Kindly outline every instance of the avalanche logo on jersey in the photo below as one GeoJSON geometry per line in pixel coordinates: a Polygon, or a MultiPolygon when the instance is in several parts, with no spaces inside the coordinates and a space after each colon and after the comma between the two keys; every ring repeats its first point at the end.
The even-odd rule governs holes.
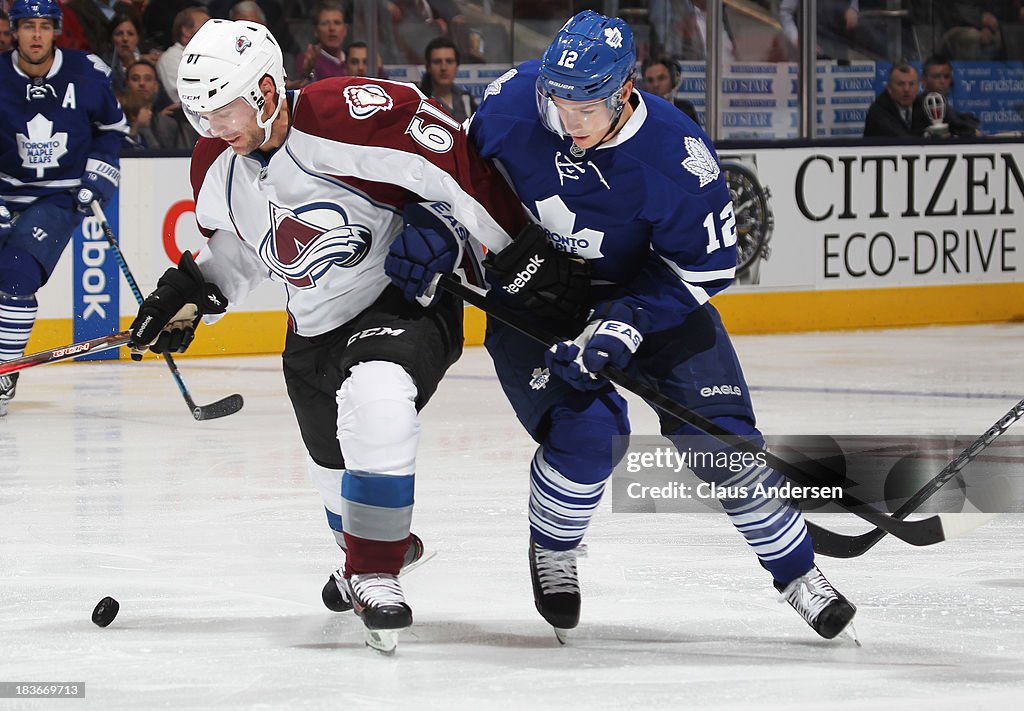
{"type": "Polygon", "coordinates": [[[683,141],[688,154],[682,162],[682,166],[689,172],[698,178],[700,187],[703,187],[717,179],[720,173],[720,169],[711,152],[700,138],[688,136],[683,141]]]}
{"type": "Polygon", "coordinates": [[[259,249],[260,258],[277,274],[297,288],[313,288],[320,277],[333,267],[353,267],[361,263],[371,249],[371,231],[364,226],[348,224],[347,215],[337,204],[317,202],[292,210],[270,203],[271,229],[261,242],[259,249]],[[319,226],[324,224],[338,226],[327,228],[319,226]]]}
{"type": "Polygon", "coordinates": [[[587,228],[575,231],[576,214],[567,207],[558,194],[536,202],[537,214],[551,244],[562,251],[589,259],[596,259],[604,256],[601,248],[605,233],[587,228]]]}
{"type": "Polygon", "coordinates": [[[393,106],[393,100],[382,87],[375,85],[347,86],[343,92],[352,117],[358,119],[366,119],[378,112],[390,110],[393,106]]]}
{"type": "Polygon", "coordinates": [[[19,154],[22,159],[24,168],[36,171],[36,178],[42,178],[46,169],[58,167],[60,158],[67,153],[67,142],[68,134],[64,132],[53,133],[53,122],[38,113],[34,118],[27,123],[28,136],[17,132],[16,137],[19,154]]]}
{"type": "Polygon", "coordinates": [[[252,46],[252,42],[248,37],[243,35],[236,38],[235,47],[236,51],[239,55],[243,54],[245,50],[252,46]]]}

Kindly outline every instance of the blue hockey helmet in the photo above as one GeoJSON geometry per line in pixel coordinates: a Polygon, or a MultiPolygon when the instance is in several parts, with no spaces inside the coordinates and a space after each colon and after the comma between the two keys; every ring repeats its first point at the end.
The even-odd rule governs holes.
{"type": "Polygon", "coordinates": [[[624,21],[616,17],[608,17],[591,10],[585,10],[570,19],[561,29],[543,55],[537,83],[538,106],[541,116],[548,128],[561,135],[565,133],[551,105],[550,99],[557,98],[575,102],[584,102],[604,99],[612,113],[613,123],[621,113],[624,104],[621,90],[635,72],[636,52],[632,31],[624,21]]]}
{"type": "Polygon", "coordinates": [[[15,0],[8,13],[12,29],[16,29],[19,21],[23,19],[36,18],[48,18],[53,20],[55,30],[60,31],[62,20],[62,11],[58,0],[15,0]]]}

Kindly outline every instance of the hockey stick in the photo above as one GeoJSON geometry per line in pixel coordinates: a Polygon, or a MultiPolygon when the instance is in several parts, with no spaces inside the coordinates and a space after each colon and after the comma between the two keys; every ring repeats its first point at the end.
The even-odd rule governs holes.
{"type": "MultiPolygon", "coordinates": [[[[893,517],[902,520],[917,511],[923,503],[938,491],[1015,423],[1024,416],[1024,400],[1021,400],[983,434],[975,440],[893,513],[893,517]]],[[[846,535],[825,529],[808,521],[816,552],[832,557],[850,558],[862,555],[875,545],[886,535],[886,531],[877,528],[860,535],[846,535]]],[[[978,527],[999,514],[993,513],[963,512],[955,515],[959,518],[950,522],[969,526],[968,530],[978,527]]]]}
{"type": "MultiPolygon", "coordinates": [[[[644,399],[651,405],[741,451],[763,456],[765,463],[798,484],[806,486],[819,486],[830,479],[832,473],[812,459],[803,464],[807,469],[799,467],[699,415],[614,366],[605,366],[599,373],[614,384],[644,399]]],[[[935,544],[971,530],[950,517],[956,514],[935,514],[925,519],[910,521],[897,519],[844,492],[843,496],[834,503],[879,528],[913,545],[924,546],[935,544]]],[[[453,294],[539,343],[548,346],[561,340],[542,332],[516,313],[447,275],[440,275],[438,286],[453,294]]]]}
{"type": "MultiPolygon", "coordinates": [[[[244,402],[241,394],[233,394],[215,402],[205,405],[197,405],[190,393],[170,353],[165,352],[162,355],[175,381],[195,420],[199,421],[219,418],[234,414],[242,408],[244,402]]],[[[94,216],[99,220],[102,231],[115,256],[122,273],[138,303],[142,305],[144,298],[136,281],[128,267],[111,228],[98,201],[93,201],[91,206],[94,216]]]]}
{"type": "Polygon", "coordinates": [[[32,367],[60,361],[79,356],[84,354],[109,350],[127,344],[131,335],[129,330],[84,341],[29,355],[10,361],[0,363],[0,375],[17,372],[32,367]]]}

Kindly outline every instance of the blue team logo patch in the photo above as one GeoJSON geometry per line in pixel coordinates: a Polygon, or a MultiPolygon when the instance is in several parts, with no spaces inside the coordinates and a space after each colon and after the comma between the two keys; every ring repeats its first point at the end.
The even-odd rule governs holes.
{"type": "Polygon", "coordinates": [[[349,268],[360,264],[369,253],[372,243],[372,236],[368,227],[349,223],[346,213],[336,203],[316,202],[292,210],[270,203],[271,229],[260,244],[259,255],[272,271],[297,288],[312,288],[320,277],[333,267],[349,268]]]}
{"type": "Polygon", "coordinates": [[[603,257],[602,244],[605,236],[603,232],[584,227],[577,229],[577,215],[565,203],[558,194],[536,202],[536,214],[547,235],[549,242],[561,251],[588,259],[597,259],[603,257]]]}
{"type": "Polygon", "coordinates": [[[252,46],[252,42],[248,37],[243,35],[236,38],[235,45],[235,50],[239,55],[243,54],[245,50],[252,46]]]}

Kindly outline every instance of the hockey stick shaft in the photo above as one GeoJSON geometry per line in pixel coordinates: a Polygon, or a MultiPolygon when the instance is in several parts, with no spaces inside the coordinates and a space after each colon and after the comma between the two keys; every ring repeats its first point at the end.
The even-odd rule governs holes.
{"type": "Polygon", "coordinates": [[[84,341],[25,356],[11,361],[0,363],[0,375],[16,372],[36,366],[57,362],[76,357],[89,353],[99,352],[116,348],[127,344],[131,336],[129,331],[121,332],[84,341]]]}
{"type": "MultiPolygon", "coordinates": [[[[804,463],[812,472],[798,467],[692,411],[615,367],[606,365],[599,373],[612,383],[642,398],[655,407],[741,451],[763,456],[765,463],[798,484],[813,486],[827,482],[831,473],[812,460],[804,463]]],[[[938,517],[912,522],[898,520],[847,494],[834,502],[845,510],[913,545],[929,545],[946,540],[938,517]]],[[[504,307],[447,275],[441,275],[438,285],[537,342],[550,347],[560,339],[542,332],[520,314],[504,307]]]]}
{"type": "MultiPolygon", "coordinates": [[[[180,392],[195,420],[214,419],[232,414],[242,408],[241,395],[235,394],[211,404],[202,406],[196,404],[171,354],[164,351],[162,355],[180,392]]],[[[100,223],[101,229],[139,306],[143,303],[144,298],[132,273],[128,266],[120,249],[112,229],[98,200],[91,203],[92,212],[100,223]]]]}
{"type": "MultiPolygon", "coordinates": [[[[976,439],[934,477],[908,499],[891,516],[903,520],[920,509],[921,505],[961,472],[967,465],[1024,416],[1024,400],[1023,398],[985,432],[976,439]]],[[[808,522],[815,540],[815,549],[820,553],[834,557],[856,557],[868,551],[886,535],[886,531],[877,528],[860,535],[844,535],[827,530],[808,522]]],[[[971,513],[957,515],[965,518],[964,523],[971,523],[973,528],[993,518],[996,514],[971,513]]]]}

